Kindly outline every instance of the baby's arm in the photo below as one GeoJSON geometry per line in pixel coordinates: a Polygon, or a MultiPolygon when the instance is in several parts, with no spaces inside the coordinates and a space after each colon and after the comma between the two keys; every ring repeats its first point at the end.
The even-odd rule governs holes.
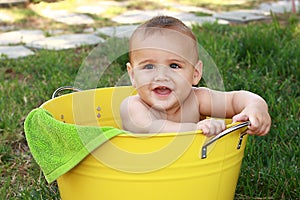
{"type": "Polygon", "coordinates": [[[235,116],[233,116],[233,122],[240,121],[247,121],[249,120],[251,124],[248,128],[248,129],[247,133],[251,134],[255,134],[261,136],[265,135],[269,132],[271,124],[271,120],[270,116],[268,112],[268,107],[266,102],[259,96],[255,94],[245,91],[240,91],[238,92],[234,92],[232,100],[232,104],[234,105],[234,109],[237,111],[235,116]]]}
{"type": "Polygon", "coordinates": [[[130,96],[123,101],[120,108],[120,113],[122,120],[123,125],[123,129],[129,131],[136,133],[152,133],[175,132],[185,132],[198,130],[202,130],[203,134],[209,136],[214,135],[219,133],[225,129],[225,122],[222,120],[217,120],[212,118],[203,120],[197,123],[181,123],[163,119],[163,117],[159,116],[154,116],[158,114],[153,113],[150,108],[136,96],[130,96]]]}
{"type": "Polygon", "coordinates": [[[251,134],[262,135],[266,135],[269,131],[271,123],[271,119],[268,112],[268,107],[265,101],[259,96],[253,93],[246,91],[218,92],[218,91],[210,90],[206,88],[198,88],[197,95],[200,102],[200,110],[202,114],[210,116],[232,118],[233,122],[240,121],[250,121],[251,124],[248,128],[247,133],[251,134]]]}
{"type": "Polygon", "coordinates": [[[193,131],[197,129],[197,123],[179,123],[167,120],[162,119],[156,116],[147,105],[140,100],[137,96],[130,96],[123,101],[120,108],[120,113],[122,120],[123,125],[123,129],[129,131],[136,133],[159,133],[166,132],[180,132],[193,131]]]}

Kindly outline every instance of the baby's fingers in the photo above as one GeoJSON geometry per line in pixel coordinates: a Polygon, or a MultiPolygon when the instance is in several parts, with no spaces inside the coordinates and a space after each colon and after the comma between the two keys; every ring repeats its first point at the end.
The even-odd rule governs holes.
{"type": "Polygon", "coordinates": [[[259,136],[263,136],[267,134],[269,132],[270,128],[270,124],[268,123],[261,123],[257,126],[253,126],[251,122],[250,128],[249,126],[247,133],[249,130],[249,134],[254,134],[259,136]]]}
{"type": "Polygon", "coordinates": [[[216,135],[222,131],[226,128],[225,123],[223,120],[209,119],[201,121],[197,124],[198,128],[198,129],[202,130],[203,134],[207,136],[209,136],[216,135]]]}
{"type": "Polygon", "coordinates": [[[251,124],[248,127],[247,133],[249,134],[261,136],[265,135],[269,132],[270,128],[270,121],[261,119],[260,121],[259,119],[254,117],[252,119],[250,116],[250,120],[249,118],[251,124]]]}
{"type": "Polygon", "coordinates": [[[258,119],[254,117],[250,117],[249,120],[250,121],[250,125],[248,127],[247,133],[250,134],[256,134],[260,128],[258,119]]]}
{"type": "Polygon", "coordinates": [[[239,122],[248,121],[249,119],[247,115],[241,113],[239,114],[238,114],[234,116],[233,117],[232,119],[234,124],[234,122],[239,122]]]}

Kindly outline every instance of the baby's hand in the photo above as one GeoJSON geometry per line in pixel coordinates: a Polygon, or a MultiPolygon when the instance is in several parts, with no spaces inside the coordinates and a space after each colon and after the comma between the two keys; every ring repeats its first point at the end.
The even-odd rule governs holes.
{"type": "Polygon", "coordinates": [[[226,125],[224,120],[219,120],[211,118],[210,119],[206,119],[198,122],[197,125],[197,130],[202,130],[203,134],[207,136],[217,135],[219,133],[226,129],[226,125]]]}
{"type": "Polygon", "coordinates": [[[263,136],[267,134],[269,132],[271,124],[271,119],[267,110],[263,109],[260,109],[252,107],[246,107],[242,112],[238,114],[233,117],[233,122],[250,121],[250,126],[249,124],[248,129],[246,132],[249,134],[261,136],[263,136]]]}

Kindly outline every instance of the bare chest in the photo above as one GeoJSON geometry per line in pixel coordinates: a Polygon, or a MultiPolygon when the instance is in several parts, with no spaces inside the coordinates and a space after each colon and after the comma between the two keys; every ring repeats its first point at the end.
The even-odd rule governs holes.
{"type": "Polygon", "coordinates": [[[195,103],[193,104],[185,104],[180,107],[180,110],[172,115],[168,115],[168,120],[176,122],[184,122],[195,123],[199,122],[200,118],[199,108],[195,103]]]}
{"type": "Polygon", "coordinates": [[[199,106],[197,102],[198,101],[186,101],[185,103],[179,106],[178,107],[175,111],[175,109],[170,112],[162,112],[156,111],[154,114],[156,119],[160,119],[172,121],[176,122],[187,123],[195,123],[199,122],[200,118],[199,106]]]}

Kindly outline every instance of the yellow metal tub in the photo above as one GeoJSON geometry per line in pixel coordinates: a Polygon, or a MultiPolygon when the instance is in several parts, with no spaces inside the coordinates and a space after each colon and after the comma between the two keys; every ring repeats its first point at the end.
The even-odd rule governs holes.
{"type": "MultiPolygon", "coordinates": [[[[207,138],[199,132],[150,134],[135,134],[125,133],[113,138],[92,152],[75,167],[57,179],[62,200],[80,200],[84,199],[115,200],[211,200],[230,200],[234,198],[235,190],[239,174],[247,137],[244,133],[247,123],[229,124],[226,131],[213,138],[207,138]]],[[[58,120],[68,123],[82,125],[122,127],[119,112],[119,106],[124,98],[135,93],[133,87],[111,87],[77,92],[56,97],[44,103],[41,107],[46,109],[58,120]]]]}

